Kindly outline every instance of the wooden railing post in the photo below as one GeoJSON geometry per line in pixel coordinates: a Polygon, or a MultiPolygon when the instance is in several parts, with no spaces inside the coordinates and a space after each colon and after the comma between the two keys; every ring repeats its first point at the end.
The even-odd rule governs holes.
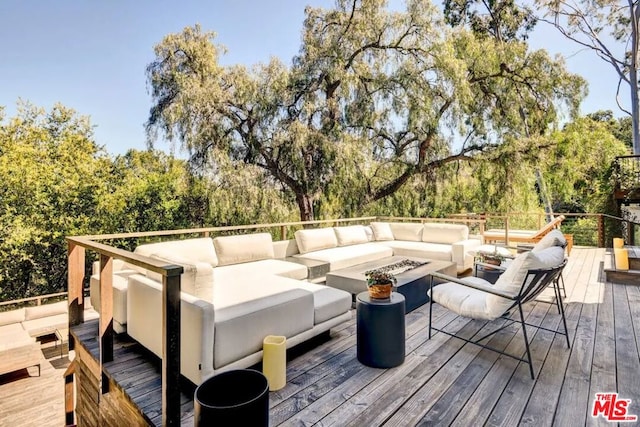
{"type": "Polygon", "coordinates": [[[113,276],[113,259],[109,256],[101,254],[100,259],[100,310],[99,327],[100,349],[100,363],[109,362],[113,361],[113,288],[112,284],[113,276]]]}
{"type": "Polygon", "coordinates": [[[598,214],[598,247],[602,248],[605,247],[605,234],[604,229],[605,231],[604,222],[604,217],[602,214],[598,214]]]}
{"type": "Polygon", "coordinates": [[[282,224],[280,231],[281,240],[287,240],[287,226],[283,225],[282,224]]]}
{"type": "Polygon", "coordinates": [[[163,337],[162,360],[162,426],[180,426],[180,346],[181,328],[180,275],[182,268],[176,268],[167,271],[167,275],[163,276],[162,311],[162,331],[163,337]]]}
{"type": "Polygon", "coordinates": [[[69,325],[72,326],[84,322],[84,302],[83,290],[85,259],[85,248],[77,245],[72,242],[68,242],[68,283],[69,325]]]}
{"type": "Polygon", "coordinates": [[[627,220],[627,228],[626,226],[627,232],[627,240],[626,238],[627,244],[632,246],[635,245],[634,230],[634,224],[630,221],[627,220]]]}

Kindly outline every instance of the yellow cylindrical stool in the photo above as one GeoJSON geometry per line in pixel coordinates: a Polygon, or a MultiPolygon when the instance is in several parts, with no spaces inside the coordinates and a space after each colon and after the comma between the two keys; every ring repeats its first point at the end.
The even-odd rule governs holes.
{"type": "Polygon", "coordinates": [[[629,266],[628,251],[626,248],[614,248],[614,252],[615,264],[616,270],[629,270],[629,266]]]}
{"type": "Polygon", "coordinates": [[[624,239],[622,238],[614,238],[613,241],[613,248],[623,248],[624,244],[624,239]]]}
{"type": "Polygon", "coordinates": [[[267,377],[270,391],[278,390],[284,387],[286,383],[286,336],[279,336],[269,335],[263,339],[263,374],[267,377]]]}

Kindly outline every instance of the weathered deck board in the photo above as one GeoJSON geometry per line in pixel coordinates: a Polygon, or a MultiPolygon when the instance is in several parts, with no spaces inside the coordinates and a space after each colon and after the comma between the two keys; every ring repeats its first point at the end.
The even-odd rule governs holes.
{"type": "MultiPolygon", "coordinates": [[[[529,328],[536,380],[530,379],[527,365],[439,333],[427,340],[428,305],[406,316],[406,358],[404,364],[392,369],[375,369],[361,365],[356,358],[356,335],[355,318],[332,330],[331,338],[289,361],[287,365],[288,382],[284,388],[270,394],[270,425],[358,426],[363,425],[528,425],[532,426],[609,425],[602,417],[595,419],[590,416],[596,392],[618,392],[621,398],[632,399],[630,413],[640,415],[640,322],[640,287],[606,283],[602,270],[611,266],[611,254],[604,249],[575,247],[564,273],[567,296],[565,303],[571,349],[567,349],[564,336],[529,328]]],[[[62,374],[69,360],[54,358],[43,364],[43,377],[24,377],[24,373],[0,378],[0,425],[61,425],[64,419],[62,374]]],[[[159,369],[157,361],[135,343],[116,340],[115,362],[105,365],[110,375],[146,413],[153,424],[161,423],[159,369]]],[[[436,305],[434,311],[434,324],[469,336],[489,330],[483,323],[458,317],[436,305]]],[[[556,305],[538,302],[526,306],[527,322],[562,328],[556,305]]],[[[522,332],[516,324],[491,337],[490,344],[520,354],[525,353],[522,332]]],[[[90,323],[76,331],[87,348],[97,352],[95,333],[90,323]]],[[[193,404],[188,390],[182,395],[183,425],[193,425],[193,404]]]]}

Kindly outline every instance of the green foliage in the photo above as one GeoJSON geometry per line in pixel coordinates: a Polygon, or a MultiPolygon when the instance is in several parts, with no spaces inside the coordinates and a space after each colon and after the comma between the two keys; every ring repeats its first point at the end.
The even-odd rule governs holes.
{"type": "Polygon", "coordinates": [[[20,104],[18,116],[0,123],[0,241],[0,295],[6,298],[16,298],[62,290],[66,287],[66,246],[64,236],[84,233],[88,230],[95,229],[99,213],[96,207],[94,195],[100,192],[108,160],[102,150],[93,142],[90,123],[86,117],[79,117],[71,110],[57,104],[49,113],[28,104],[20,104]]]}
{"type": "MultiPolygon", "coordinates": [[[[166,36],[155,48],[156,59],[148,66],[147,73],[154,103],[147,126],[151,142],[159,131],[188,150],[200,167],[211,163],[210,152],[225,153],[231,160],[259,167],[296,202],[302,220],[365,208],[368,204],[391,196],[420,175],[432,180],[446,164],[472,159],[509,140],[544,132],[563,108],[574,114],[584,93],[584,80],[567,72],[563,63],[542,51],[530,52],[522,41],[482,37],[461,27],[448,30],[435,6],[424,0],[409,0],[403,12],[390,12],[382,0],[338,0],[333,10],[307,8],[300,51],[289,68],[276,60],[250,68],[219,65],[224,49],[214,44],[214,34],[204,32],[197,26],[166,36]],[[346,202],[346,208],[335,202],[346,202]]],[[[527,21],[517,17],[515,26],[527,21]]],[[[517,13],[511,4],[510,15],[517,13]]]]}

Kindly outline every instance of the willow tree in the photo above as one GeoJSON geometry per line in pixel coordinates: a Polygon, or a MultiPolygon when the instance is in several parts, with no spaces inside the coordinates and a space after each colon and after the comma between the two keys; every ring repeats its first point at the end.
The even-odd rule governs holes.
{"type": "Polygon", "coordinates": [[[204,32],[197,26],[167,36],[155,48],[156,59],[146,69],[154,103],[146,126],[152,141],[158,130],[187,149],[194,161],[215,158],[211,153],[225,153],[236,162],[256,165],[269,173],[273,181],[295,197],[302,220],[313,219],[329,187],[359,207],[393,194],[417,174],[433,175],[446,164],[469,159],[523,133],[527,125],[542,129],[558,118],[558,108],[575,111],[584,91],[584,80],[567,72],[562,61],[550,58],[544,51],[529,52],[524,42],[481,38],[463,27],[448,29],[437,9],[429,1],[408,0],[405,12],[390,12],[383,0],[337,0],[334,10],[307,8],[300,51],[288,67],[276,59],[249,69],[242,66],[220,66],[219,59],[225,50],[215,44],[214,33],[204,32]]]}

